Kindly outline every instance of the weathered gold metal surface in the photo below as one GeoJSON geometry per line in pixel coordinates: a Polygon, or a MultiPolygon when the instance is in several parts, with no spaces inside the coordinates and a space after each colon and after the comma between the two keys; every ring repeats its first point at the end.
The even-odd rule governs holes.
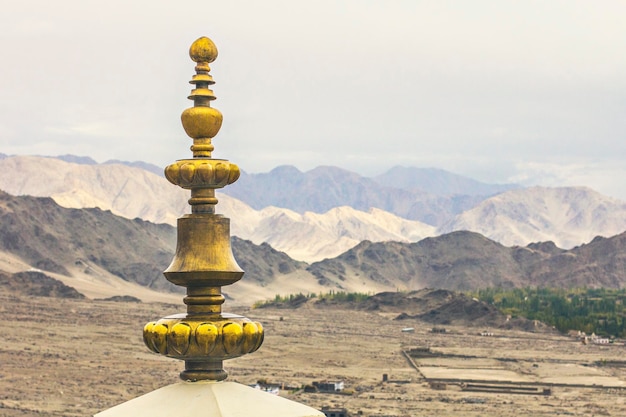
{"type": "Polygon", "coordinates": [[[243,272],[233,257],[230,241],[230,220],[213,212],[218,201],[214,190],[235,182],[240,174],[238,166],[225,160],[211,158],[211,153],[214,149],[211,139],[219,132],[223,118],[221,112],[210,107],[210,102],[216,98],[209,86],[214,84],[209,65],[217,56],[217,49],[210,39],[203,37],[193,43],[190,49],[190,56],[196,63],[196,73],[189,82],[195,86],[188,98],[194,101],[194,106],[183,111],[181,119],[185,131],[193,140],[192,150],[194,158],[179,160],[165,168],[165,176],[171,183],[191,191],[189,202],[193,212],[178,219],[177,246],[174,258],[164,274],[170,282],[187,288],[187,295],[184,299],[187,309],[187,314],[171,316],[147,324],[144,329],[144,341],[148,348],[156,353],[185,361],[185,369],[181,374],[181,378],[188,381],[209,380],[222,380],[228,377],[222,366],[222,361],[256,351],[263,341],[263,326],[259,323],[253,322],[244,317],[221,313],[221,306],[225,302],[220,287],[232,284],[242,278],[243,272]]]}
{"type": "Polygon", "coordinates": [[[240,171],[238,166],[225,160],[219,160],[207,158],[197,158],[180,160],[166,167],[165,172],[166,178],[173,184],[186,189],[203,188],[210,188],[217,189],[233,183],[240,177],[240,171]]]}
{"type": "Polygon", "coordinates": [[[190,57],[194,62],[201,63],[212,63],[216,59],[218,55],[218,51],[216,46],[210,38],[206,37],[200,37],[190,46],[189,53],[190,57]]]}
{"type": "Polygon", "coordinates": [[[223,119],[223,115],[219,110],[209,107],[194,107],[184,110],[180,117],[184,128],[188,136],[195,139],[202,138],[213,138],[218,132],[221,127],[223,119]]]}
{"type": "Polygon", "coordinates": [[[153,352],[178,359],[201,360],[208,356],[224,359],[235,358],[253,352],[259,348],[263,340],[263,328],[261,324],[240,316],[225,314],[217,318],[206,317],[198,318],[187,315],[178,315],[166,317],[154,322],[146,324],[143,335],[145,343],[153,352]]]}
{"type": "Polygon", "coordinates": [[[167,279],[175,284],[187,287],[219,287],[232,284],[240,279],[244,273],[235,261],[230,244],[230,224],[229,219],[220,215],[204,215],[192,214],[178,218],[177,239],[177,249],[173,260],[164,273],[167,279]]]}

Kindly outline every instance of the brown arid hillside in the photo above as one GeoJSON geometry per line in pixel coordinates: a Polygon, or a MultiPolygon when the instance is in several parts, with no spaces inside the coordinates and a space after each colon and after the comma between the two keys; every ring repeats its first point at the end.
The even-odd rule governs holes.
{"type": "Polygon", "coordinates": [[[0,272],[0,288],[5,292],[17,295],[26,296],[39,296],[57,298],[84,299],[85,296],[72,287],[66,285],[62,282],[56,279],[50,277],[39,271],[26,271],[13,274],[9,274],[0,272]]]}
{"type": "Polygon", "coordinates": [[[561,252],[549,257],[545,261],[527,264],[531,280],[528,284],[538,286],[583,287],[595,287],[622,288],[626,286],[626,231],[616,236],[609,238],[597,237],[588,244],[582,245],[571,250],[561,252]]]}
{"type": "Polygon", "coordinates": [[[325,284],[349,287],[350,283],[370,281],[398,289],[411,290],[425,287],[462,290],[490,287],[501,287],[505,288],[531,286],[564,287],[594,287],[623,288],[626,284],[626,232],[610,238],[597,237],[591,243],[568,250],[559,249],[551,243],[531,244],[525,247],[506,247],[476,233],[459,231],[409,244],[394,242],[378,243],[364,242],[336,258],[312,264],[308,270],[325,284]]]}
{"type": "MultiPolygon", "coordinates": [[[[99,209],[70,209],[61,207],[50,198],[15,197],[0,191],[0,271],[12,273],[34,270],[44,271],[89,296],[99,298],[121,295],[135,295],[142,299],[162,298],[157,295],[143,293],[145,288],[160,292],[181,292],[184,290],[168,282],[162,274],[173,258],[176,244],[176,229],[169,225],[152,223],[138,219],[130,220],[99,209]]],[[[229,288],[224,291],[235,298],[245,300],[248,294],[256,299],[263,299],[274,295],[278,289],[273,287],[266,289],[265,285],[277,281],[276,277],[305,271],[307,264],[295,261],[266,244],[258,246],[250,242],[232,237],[233,251],[239,263],[246,272],[246,279],[238,293],[229,294],[229,288]]],[[[297,282],[293,285],[274,283],[295,292],[302,289],[310,289],[306,282],[302,283],[297,282]]]]}
{"type": "Polygon", "coordinates": [[[512,318],[500,312],[492,305],[458,292],[442,289],[425,288],[420,290],[405,292],[382,292],[360,299],[353,299],[341,297],[308,297],[302,294],[283,300],[271,300],[258,305],[259,308],[296,309],[328,309],[361,311],[379,314],[394,320],[405,326],[422,325],[426,323],[435,326],[445,326],[452,325],[473,328],[512,329],[527,331],[553,333],[554,329],[542,323],[520,317],[512,318]]]}
{"type": "Polygon", "coordinates": [[[98,270],[104,270],[124,280],[157,290],[170,290],[174,287],[162,277],[162,270],[171,262],[175,240],[175,229],[170,226],[153,224],[139,219],[128,220],[99,209],[63,209],[50,198],[16,197],[0,192],[0,251],[17,256],[34,268],[67,276],[80,272],[97,278],[98,270]]]}
{"type": "Polygon", "coordinates": [[[266,285],[279,275],[284,275],[299,271],[305,270],[308,265],[304,262],[296,261],[292,259],[286,254],[275,250],[269,244],[265,243],[257,245],[247,240],[240,239],[236,237],[231,237],[233,254],[237,262],[244,271],[247,279],[252,279],[262,286],[266,285]]]}

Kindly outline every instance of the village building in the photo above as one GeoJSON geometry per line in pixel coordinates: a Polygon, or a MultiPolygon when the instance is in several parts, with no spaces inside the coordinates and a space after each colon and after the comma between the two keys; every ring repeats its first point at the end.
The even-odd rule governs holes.
{"type": "Polygon", "coordinates": [[[322,411],[326,417],[350,417],[346,408],[340,408],[322,407],[322,411]]]}
{"type": "Polygon", "coordinates": [[[327,381],[319,382],[315,381],[312,386],[316,387],[319,392],[339,392],[345,390],[344,381],[327,381]]]}

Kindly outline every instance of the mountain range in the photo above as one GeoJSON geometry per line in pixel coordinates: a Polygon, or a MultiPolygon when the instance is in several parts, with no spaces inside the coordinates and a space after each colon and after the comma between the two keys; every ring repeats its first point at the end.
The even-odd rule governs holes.
{"type": "MultiPolygon", "coordinates": [[[[557,287],[597,287],[620,288],[626,286],[626,232],[610,238],[597,237],[591,243],[569,250],[560,249],[550,242],[532,244],[525,247],[507,247],[473,232],[459,231],[410,243],[394,242],[363,242],[338,257],[309,264],[295,260],[265,244],[258,245],[236,237],[232,239],[233,252],[239,264],[246,272],[243,279],[235,285],[223,289],[229,298],[245,303],[270,298],[277,294],[328,292],[332,290],[372,292],[435,288],[463,290],[495,286],[502,287],[544,286],[557,287]]],[[[131,295],[144,300],[174,301],[181,295],[162,293],[183,290],[166,281],[162,273],[174,257],[176,228],[165,224],[156,224],[138,219],[130,220],[99,209],[70,209],[61,207],[50,198],[18,197],[0,192],[0,271],[5,274],[20,274],[24,272],[43,272],[91,298],[131,295]]]]}
{"type": "MultiPolygon", "coordinates": [[[[320,167],[305,173],[284,165],[266,174],[243,174],[237,182],[218,192],[217,211],[231,218],[231,230],[234,235],[258,244],[265,243],[295,259],[310,262],[336,257],[364,240],[410,242],[459,230],[473,231],[506,245],[526,245],[533,242],[552,241],[559,247],[567,249],[588,242],[596,236],[613,236],[626,230],[626,203],[602,195],[588,188],[578,187],[549,188],[543,187],[524,188],[514,185],[489,185],[440,170],[396,167],[378,177],[368,178],[334,167],[320,167]]],[[[12,194],[52,197],[61,206],[72,208],[98,207],[124,217],[174,225],[178,217],[188,211],[188,192],[172,185],[154,172],[157,168],[144,163],[119,163],[113,160],[99,165],[89,158],[66,156],[57,158],[26,156],[6,156],[0,159],[0,189],[12,194]]]]}
{"type": "MultiPolygon", "coordinates": [[[[478,203],[439,226],[403,218],[370,205],[365,212],[348,206],[333,207],[322,213],[269,206],[258,209],[221,192],[217,208],[231,218],[233,251],[247,278],[226,291],[232,299],[248,301],[297,292],[317,292],[331,289],[364,292],[431,287],[457,290],[490,286],[514,287],[527,285],[624,287],[626,280],[625,239],[626,204],[581,187],[546,188],[505,186],[504,191],[468,181],[466,198],[476,198],[478,203]],[[490,197],[482,192],[500,192],[490,197]]],[[[144,299],[171,299],[163,291],[179,291],[165,280],[161,273],[172,259],[175,243],[174,219],[187,211],[187,193],[137,164],[74,162],[59,158],[0,157],[0,188],[8,192],[0,194],[0,272],[17,273],[30,269],[41,270],[94,298],[130,293],[144,299]],[[35,198],[27,195],[40,195],[51,198],[35,198]]],[[[375,187],[372,180],[348,173],[349,179],[342,183],[343,170],[321,166],[318,170],[335,173],[335,191],[362,183],[375,187]]],[[[419,189],[419,180],[399,179],[396,190],[438,196],[419,189]]],[[[430,180],[444,194],[446,177],[452,191],[462,179],[442,173],[441,179],[430,180]]],[[[301,173],[300,192],[303,201],[318,192],[304,187],[308,173],[301,173]]],[[[257,182],[257,194],[270,195],[270,183],[257,182]]],[[[297,175],[291,168],[281,167],[278,172],[286,170],[292,178],[297,175]]],[[[395,167],[396,173],[412,171],[395,167]]]]}
{"type": "Polygon", "coordinates": [[[367,211],[372,207],[387,211],[405,219],[416,220],[436,227],[442,225],[456,215],[472,207],[485,198],[518,187],[514,184],[498,185],[486,184],[441,170],[395,167],[377,177],[369,178],[332,166],[321,166],[304,173],[292,166],[279,166],[268,173],[254,174],[243,173],[238,181],[225,189],[224,193],[243,201],[255,209],[259,210],[269,206],[287,208],[299,213],[311,212],[324,213],[336,207],[348,206],[361,211],[367,211]]]}

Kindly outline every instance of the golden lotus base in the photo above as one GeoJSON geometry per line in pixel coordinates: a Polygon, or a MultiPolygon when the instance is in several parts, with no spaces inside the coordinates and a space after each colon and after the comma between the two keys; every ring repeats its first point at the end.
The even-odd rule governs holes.
{"type": "Polygon", "coordinates": [[[225,379],[227,374],[222,368],[222,360],[238,357],[255,351],[262,345],[264,334],[262,324],[237,315],[225,314],[214,317],[192,316],[181,314],[165,317],[159,321],[146,324],[143,334],[145,345],[154,352],[177,359],[185,360],[186,368],[181,374],[181,379],[193,381],[205,379],[218,380],[225,379]]]}

